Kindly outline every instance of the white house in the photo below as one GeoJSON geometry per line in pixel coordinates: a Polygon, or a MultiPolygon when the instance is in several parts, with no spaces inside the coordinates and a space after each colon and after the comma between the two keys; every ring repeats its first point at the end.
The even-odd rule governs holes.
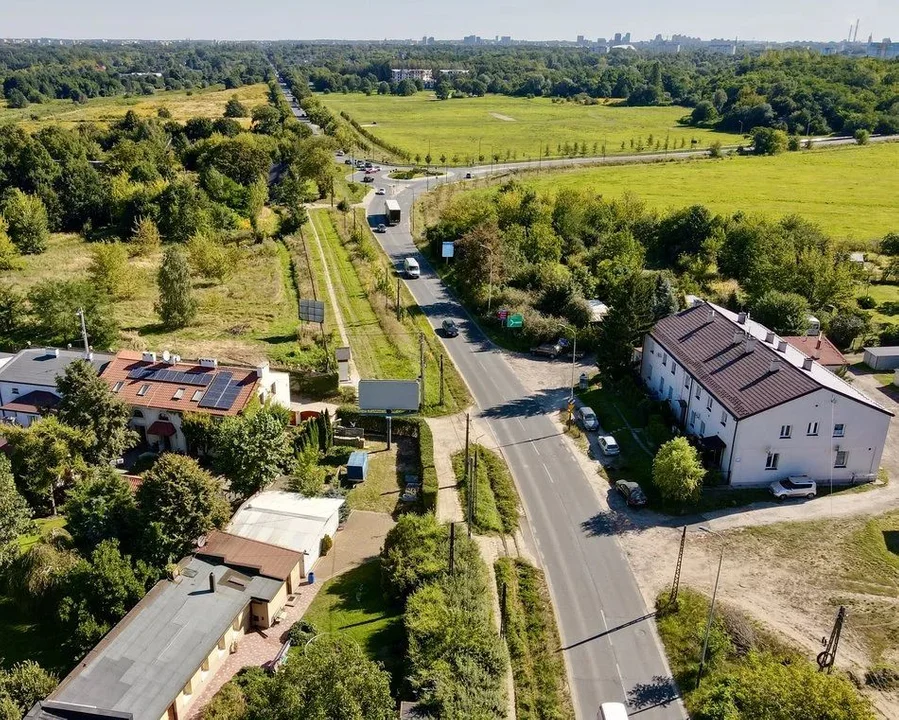
{"type": "Polygon", "coordinates": [[[0,410],[4,421],[27,427],[34,421],[57,406],[60,399],[56,384],[57,378],[65,373],[66,369],[73,361],[87,357],[97,370],[101,371],[111,359],[111,355],[91,352],[86,357],[85,352],[48,347],[44,348],[26,348],[12,356],[5,354],[0,359],[0,410]]]}
{"type": "Polygon", "coordinates": [[[120,351],[102,370],[101,376],[119,397],[132,407],[131,425],[147,444],[160,450],[187,451],[187,444],[180,425],[184,412],[201,412],[220,417],[236,415],[242,412],[255,396],[262,402],[269,400],[290,408],[289,377],[287,373],[271,371],[267,363],[253,368],[220,365],[215,358],[204,358],[194,361],[184,361],[178,356],[165,352],[159,357],[153,352],[120,351]]]}
{"type": "Polygon", "coordinates": [[[660,320],[644,340],[641,367],[642,380],[658,399],[668,402],[684,432],[697,438],[708,466],[719,468],[731,486],[763,485],[790,475],[807,475],[818,481],[851,482],[873,478],[877,473],[892,413],[745,314],[736,314],[711,303],[695,300],[692,307],[660,320]]]}
{"type": "Polygon", "coordinates": [[[340,498],[307,498],[297,493],[273,490],[260,492],[247,500],[237,511],[228,525],[227,531],[232,534],[300,552],[305,556],[300,570],[304,578],[320,556],[321,542],[324,536],[329,535],[333,540],[339,524],[339,510],[345,501],[340,498]]]}

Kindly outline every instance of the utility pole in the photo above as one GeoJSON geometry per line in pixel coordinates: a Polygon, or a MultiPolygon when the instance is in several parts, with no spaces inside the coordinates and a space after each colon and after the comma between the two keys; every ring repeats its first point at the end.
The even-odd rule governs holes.
{"type": "Polygon", "coordinates": [[[465,443],[465,464],[466,470],[468,467],[470,452],[469,448],[470,426],[470,413],[466,413],[465,443]]]}
{"type": "Polygon", "coordinates": [[[844,606],[840,606],[829,640],[822,637],[822,644],[825,645],[825,650],[818,654],[816,659],[819,666],[819,671],[825,671],[830,674],[834,663],[843,625],[845,621],[846,611],[844,606]]]}
{"type": "Polygon", "coordinates": [[[469,458],[466,469],[467,473],[466,488],[467,486],[467,505],[468,527],[468,536],[471,537],[472,533],[472,528],[474,517],[474,512],[473,491],[472,487],[474,483],[473,474],[473,459],[469,458]]]}
{"type": "Polygon", "coordinates": [[[696,689],[700,684],[704,670],[711,627],[713,621],[715,605],[723,558],[724,547],[722,546],[720,554],[717,572],[710,607],[709,614],[705,631],[701,658],[696,681],[696,689]]]}
{"type": "Polygon", "coordinates": [[[90,353],[89,339],[87,333],[83,308],[79,308],[76,313],[80,319],[81,328],[85,354],[85,358],[89,357],[90,353]]]}
{"type": "Polygon", "coordinates": [[[505,637],[506,633],[507,619],[507,585],[504,581],[501,588],[500,606],[501,614],[501,624],[500,633],[501,637],[505,637]]]}
{"type": "Polygon", "coordinates": [[[420,410],[424,407],[426,398],[425,391],[425,364],[424,341],[424,336],[423,332],[419,332],[419,352],[420,374],[421,391],[420,394],[420,410]]]}
{"type": "Polygon", "coordinates": [[[450,534],[449,543],[450,547],[449,558],[449,571],[450,575],[454,575],[454,571],[455,567],[454,562],[454,555],[455,533],[455,522],[450,522],[450,534]]]}
{"type": "Polygon", "coordinates": [[[444,357],[442,353],[439,357],[440,386],[439,404],[442,406],[444,405],[444,357]]]}
{"type": "Polygon", "coordinates": [[[396,295],[396,301],[395,305],[396,309],[396,317],[397,321],[400,321],[400,314],[401,310],[400,301],[400,279],[398,276],[397,280],[396,295]]]}
{"type": "Polygon", "coordinates": [[[685,525],[683,528],[676,568],[674,579],[668,602],[669,606],[677,608],[677,601],[681,571],[685,545],[686,533],[687,529],[685,525]]]}

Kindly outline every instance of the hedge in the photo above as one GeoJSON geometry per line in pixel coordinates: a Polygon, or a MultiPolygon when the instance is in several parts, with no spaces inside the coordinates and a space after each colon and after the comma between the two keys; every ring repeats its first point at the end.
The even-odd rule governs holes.
{"type": "MultiPolygon", "coordinates": [[[[422,483],[420,498],[421,507],[424,512],[436,513],[437,497],[439,484],[434,459],[434,450],[433,435],[427,423],[423,419],[412,417],[393,417],[392,422],[392,432],[394,436],[414,438],[418,440],[419,448],[419,477],[422,483]]],[[[386,435],[387,425],[385,416],[367,415],[350,406],[340,406],[337,411],[337,416],[343,424],[363,428],[367,434],[386,435]]]]}

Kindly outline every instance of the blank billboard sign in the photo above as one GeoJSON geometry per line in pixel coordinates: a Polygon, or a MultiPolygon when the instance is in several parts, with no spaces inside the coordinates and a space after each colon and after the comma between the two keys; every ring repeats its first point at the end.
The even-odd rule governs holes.
{"type": "Polygon", "coordinates": [[[299,301],[299,318],[304,321],[320,323],[324,323],[324,301],[301,299],[299,301]]]}
{"type": "Polygon", "coordinates": [[[418,410],[420,394],[419,384],[418,380],[406,381],[380,380],[360,380],[358,387],[359,408],[363,410],[418,410]]]}

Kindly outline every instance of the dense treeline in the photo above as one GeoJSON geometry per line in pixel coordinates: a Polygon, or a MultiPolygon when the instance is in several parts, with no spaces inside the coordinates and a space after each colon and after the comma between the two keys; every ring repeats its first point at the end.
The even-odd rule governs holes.
{"type": "Polygon", "coordinates": [[[70,99],[79,103],[93,97],[129,94],[151,94],[157,90],[171,90],[195,88],[222,83],[227,89],[268,80],[272,71],[262,51],[254,45],[178,43],[166,44],[148,43],[142,44],[82,43],[73,46],[16,44],[0,45],[0,84],[3,96],[14,106],[21,106],[25,103],[39,103],[49,99],[70,99]]]}
{"type": "Polygon", "coordinates": [[[272,54],[281,73],[294,72],[316,91],[410,94],[421,88],[420,81],[391,82],[391,67],[433,69],[438,97],[478,96],[490,93],[530,97],[541,96],[559,97],[587,103],[611,97],[635,105],[677,104],[695,109],[684,121],[746,132],[755,127],[774,127],[793,133],[853,133],[859,129],[880,133],[899,133],[899,62],[828,56],[802,50],[775,51],[736,57],[698,51],[645,57],[633,52],[616,51],[604,56],[585,49],[521,47],[505,48],[430,47],[275,45],[272,54]],[[466,70],[464,74],[440,76],[439,69],[466,70]]]}
{"type": "MultiPolygon", "coordinates": [[[[777,222],[742,213],[718,215],[699,205],[662,214],[648,209],[638,198],[628,195],[612,201],[582,189],[561,190],[555,196],[544,196],[514,179],[492,192],[474,192],[453,196],[425,234],[429,252],[439,258],[442,242],[455,241],[455,255],[447,278],[487,323],[499,327],[495,314],[500,309],[524,315],[524,329],[504,331],[510,341],[526,346],[566,334],[561,322],[580,329],[579,343],[596,344],[599,354],[610,352],[609,364],[627,366],[633,341],[657,319],[677,309],[685,293],[697,293],[736,309],[748,309],[779,333],[805,333],[808,313],[815,312],[838,345],[844,346],[875,328],[853,298],[862,271],[849,261],[849,252],[813,224],[793,215],[777,222]],[[593,323],[588,300],[601,299],[614,310],[600,323],[593,323]]],[[[891,252],[889,242],[884,241],[884,252],[891,252]]]]}

